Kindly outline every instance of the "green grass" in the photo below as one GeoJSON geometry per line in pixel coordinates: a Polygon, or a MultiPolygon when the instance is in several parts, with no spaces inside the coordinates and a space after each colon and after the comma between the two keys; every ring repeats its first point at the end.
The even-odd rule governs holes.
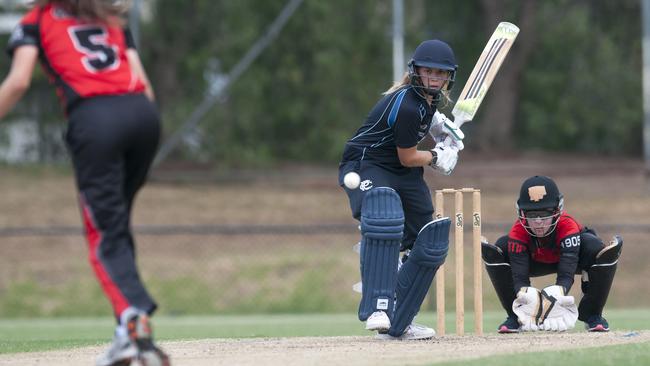
{"type": "Polygon", "coordinates": [[[440,363],[434,364],[437,366],[455,366],[459,365],[468,366],[519,366],[523,365],[530,366],[565,365],[576,366],[591,366],[595,365],[602,366],[643,365],[650,365],[650,344],[646,343],[641,343],[602,347],[596,347],[585,349],[580,349],[551,352],[542,352],[526,353],[484,357],[479,359],[440,363]]]}
{"type": "Polygon", "coordinates": [[[34,178],[50,178],[54,176],[72,176],[73,174],[71,163],[65,162],[53,162],[45,164],[41,163],[10,164],[5,162],[0,162],[0,170],[2,170],[3,177],[17,177],[33,179],[34,178]]]}
{"type": "Polygon", "coordinates": [[[5,317],[12,318],[20,317],[24,318],[45,317],[68,317],[78,314],[93,316],[110,313],[110,306],[96,282],[93,278],[77,276],[57,286],[39,284],[37,280],[33,279],[12,283],[5,288],[0,299],[0,315],[5,317]]]}
{"type": "MultiPolygon", "coordinates": [[[[218,338],[283,337],[316,336],[367,335],[354,314],[304,314],[300,315],[241,315],[212,316],[154,317],[155,336],[160,340],[172,340],[218,338]]],[[[99,344],[109,342],[112,335],[114,324],[111,318],[44,318],[40,319],[10,319],[0,320],[0,353],[30,352],[99,344]]],[[[432,322],[433,316],[428,316],[432,322]]]]}
{"type": "MultiPolygon", "coordinates": [[[[258,315],[194,316],[172,317],[167,316],[155,317],[154,322],[156,337],[161,340],[172,340],[218,338],[279,337],[368,335],[356,318],[356,313],[340,314],[258,315]]],[[[6,319],[0,320],[0,353],[30,352],[103,344],[110,341],[114,325],[111,318],[74,318],[6,319]]],[[[650,309],[615,309],[607,312],[607,316],[613,329],[624,330],[635,330],[650,329],[650,309]]],[[[505,316],[500,312],[486,312],[484,316],[484,328],[486,333],[492,332],[505,316]]],[[[435,326],[435,314],[427,312],[419,315],[416,321],[435,326]]],[[[447,314],[446,324],[448,331],[452,333],[455,320],[453,314],[447,314]]],[[[472,332],[473,326],[471,313],[466,313],[466,332],[472,332]]],[[[647,357],[647,353],[633,353],[642,357],[647,357]]]]}
{"type": "MultiPolygon", "coordinates": [[[[158,315],[179,316],[202,314],[223,314],[234,315],[256,313],[274,314],[295,313],[333,313],[355,309],[359,295],[349,290],[341,294],[338,278],[328,275],[336,272],[340,264],[336,253],[314,253],[311,248],[290,256],[282,254],[248,262],[235,262],[238,269],[236,275],[215,278],[199,272],[174,275],[173,278],[146,278],[147,287],[163,307],[158,315]]],[[[85,262],[79,262],[60,283],[43,282],[39,280],[41,272],[24,273],[22,278],[0,287],[0,318],[98,317],[111,312],[110,306],[95,278],[85,275],[88,271],[85,262]]],[[[355,274],[350,274],[350,283],[356,279],[355,274]]]]}

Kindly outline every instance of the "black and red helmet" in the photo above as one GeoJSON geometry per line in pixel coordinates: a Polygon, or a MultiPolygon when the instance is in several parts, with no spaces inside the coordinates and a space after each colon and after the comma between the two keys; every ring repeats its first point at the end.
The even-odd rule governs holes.
{"type": "Polygon", "coordinates": [[[559,220],[561,214],[564,208],[564,203],[563,196],[560,192],[555,182],[550,178],[546,176],[534,176],[525,180],[521,187],[519,197],[516,204],[518,213],[519,221],[529,234],[533,236],[540,237],[549,235],[555,228],[559,220]]]}
{"type": "Polygon", "coordinates": [[[560,192],[555,182],[550,178],[546,176],[534,176],[525,180],[522,185],[520,191],[519,198],[517,201],[518,208],[525,211],[532,210],[557,209],[562,210],[563,202],[563,196],[560,192]]]}

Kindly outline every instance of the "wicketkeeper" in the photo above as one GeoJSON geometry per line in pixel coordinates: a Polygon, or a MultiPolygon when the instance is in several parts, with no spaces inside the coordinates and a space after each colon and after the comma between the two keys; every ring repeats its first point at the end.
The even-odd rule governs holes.
{"type": "Polygon", "coordinates": [[[602,314],[614,277],[623,242],[622,238],[618,235],[605,245],[592,229],[584,227],[564,210],[563,197],[554,181],[546,176],[535,176],[525,180],[521,187],[517,206],[518,218],[507,235],[499,238],[494,245],[483,242],[482,255],[490,278],[498,297],[509,317],[498,328],[498,333],[510,333],[535,330],[562,331],[573,328],[578,319],[584,322],[587,330],[591,332],[609,332],[609,324],[602,314]],[[541,290],[531,287],[530,277],[547,275],[557,273],[555,283],[541,290]],[[582,274],[581,288],[584,295],[577,307],[573,297],[567,295],[574,281],[574,274],[582,274]]]}

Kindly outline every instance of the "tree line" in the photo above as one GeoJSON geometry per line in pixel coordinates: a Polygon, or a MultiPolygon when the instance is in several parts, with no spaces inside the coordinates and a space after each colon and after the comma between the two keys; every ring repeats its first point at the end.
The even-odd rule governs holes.
{"type": "MultiPolygon", "coordinates": [[[[468,149],[499,152],[532,150],[637,156],[642,152],[641,29],[639,0],[547,0],[485,0],[451,1],[405,0],[404,9],[406,59],[421,40],[436,38],[447,41],[456,53],[459,69],[452,99],[457,96],[498,21],[511,21],[522,30],[474,122],[465,126],[468,149]]],[[[323,163],[338,161],[344,144],[392,80],[392,0],[323,1],[305,0],[277,38],[230,88],[171,158],[201,160],[229,166],[270,165],[287,161],[323,163]]],[[[163,116],[165,137],[176,131],[203,98],[213,79],[228,72],[264,32],[285,4],[286,0],[166,0],[151,2],[151,19],[140,24],[140,53],[156,91],[163,116]]],[[[38,90],[48,87],[41,76],[29,96],[14,114],[35,114],[33,104],[49,104],[38,109],[43,122],[62,119],[49,112],[58,104],[51,91],[47,99],[38,90]]],[[[0,64],[7,71],[8,60],[4,58],[0,64]]]]}

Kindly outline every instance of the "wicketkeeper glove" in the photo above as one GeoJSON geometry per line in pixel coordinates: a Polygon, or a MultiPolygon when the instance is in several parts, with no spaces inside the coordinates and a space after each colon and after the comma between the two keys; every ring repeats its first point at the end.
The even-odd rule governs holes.
{"type": "Polygon", "coordinates": [[[555,285],[544,288],[541,293],[542,299],[542,311],[538,323],[539,328],[548,331],[565,331],[574,328],[576,322],[578,318],[578,310],[573,296],[566,296],[564,288],[558,285],[555,285]]]}
{"type": "Polygon", "coordinates": [[[512,309],[518,318],[522,331],[538,331],[538,322],[541,306],[541,294],[539,290],[533,287],[522,287],[517,294],[516,298],[513,302],[512,309]]]}

